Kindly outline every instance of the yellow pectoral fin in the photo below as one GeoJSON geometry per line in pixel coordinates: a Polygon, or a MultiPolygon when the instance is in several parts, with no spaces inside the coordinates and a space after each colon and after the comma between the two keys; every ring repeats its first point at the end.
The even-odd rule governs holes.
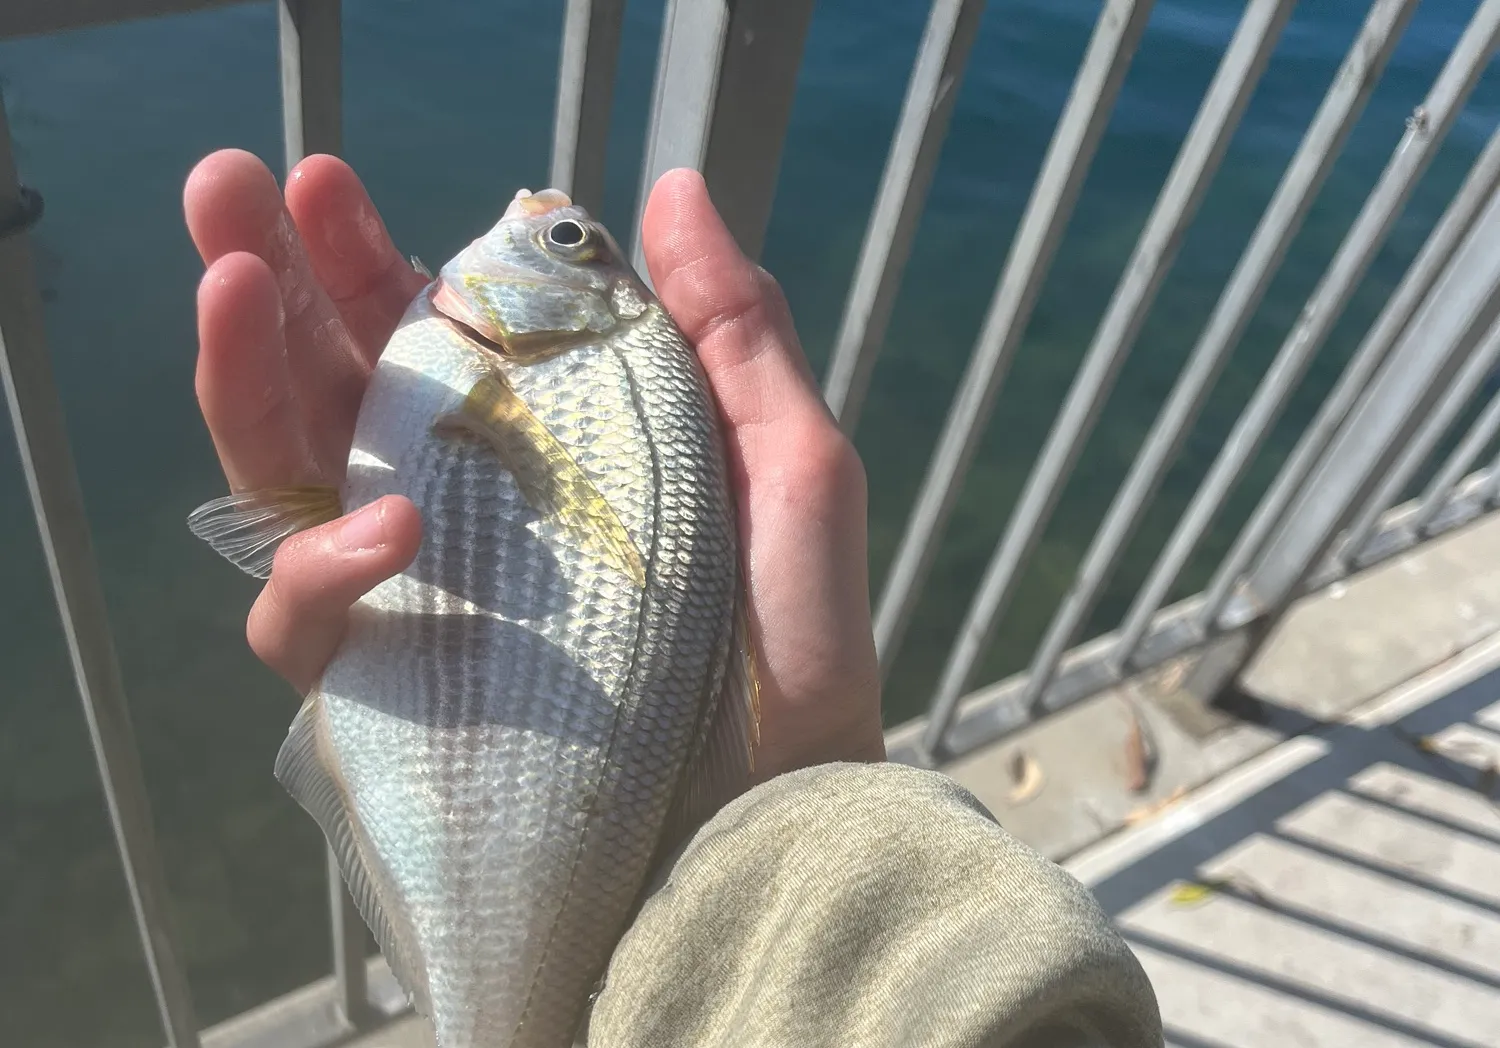
{"type": "Polygon", "coordinates": [[[438,425],[467,432],[489,442],[533,509],[555,519],[576,536],[579,542],[644,587],[645,571],[642,557],[615,510],[552,433],[538,420],[499,372],[489,372],[474,385],[461,409],[438,420],[438,425]]]}
{"type": "Polygon", "coordinates": [[[225,558],[250,575],[263,579],[269,576],[277,549],[287,537],[339,518],[342,512],[338,489],[326,486],[307,485],[262,489],[242,492],[212,500],[193,511],[188,520],[189,529],[225,558]]]}

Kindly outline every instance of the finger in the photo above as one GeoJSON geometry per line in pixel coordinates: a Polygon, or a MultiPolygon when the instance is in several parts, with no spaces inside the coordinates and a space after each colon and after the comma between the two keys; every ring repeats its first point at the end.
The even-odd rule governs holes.
{"type": "Polygon", "coordinates": [[[289,175],[285,203],[300,233],[315,276],[337,308],[367,363],[374,364],[410,301],[427,284],[427,279],[415,271],[394,245],[379,214],[358,177],[346,163],[327,154],[305,158],[289,175]]]}
{"type": "Polygon", "coordinates": [[[284,306],[288,367],[307,430],[309,442],[326,477],[336,480],[343,475],[350,439],[369,370],[336,309],[315,279],[304,248],[272,174],[254,155],[238,150],[223,150],[207,157],[191,172],[184,193],[184,208],[191,236],[207,264],[230,252],[245,251],[263,258],[275,275],[284,306]]]}
{"type": "Polygon", "coordinates": [[[732,427],[754,426],[813,413],[829,416],[792,325],[789,309],[775,281],[741,252],[710,201],[702,176],[693,170],[679,169],[665,173],[653,187],[642,221],[642,238],[647,265],[660,299],[697,352],[712,380],[720,407],[732,427]]]}
{"type": "Polygon", "coordinates": [[[230,486],[235,491],[316,480],[319,474],[306,438],[287,366],[281,300],[272,272],[260,257],[238,252],[222,256],[209,267],[198,288],[198,322],[199,348],[195,384],[199,404],[230,486]]]}
{"type": "Polygon", "coordinates": [[[331,660],[346,631],[349,609],[357,600],[381,582],[409,566],[420,543],[420,517],[410,501],[391,495],[347,516],[288,539],[278,551],[270,580],[251,610],[247,626],[248,641],[259,658],[304,693],[310,690],[331,660]]]}

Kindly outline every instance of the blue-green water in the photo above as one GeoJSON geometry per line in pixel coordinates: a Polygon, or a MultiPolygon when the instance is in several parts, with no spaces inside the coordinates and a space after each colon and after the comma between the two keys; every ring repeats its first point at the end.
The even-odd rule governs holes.
{"type": "MultiPolygon", "coordinates": [[[[36,237],[52,348],[86,494],[182,936],[203,1019],[212,1022],[328,970],[318,838],[269,773],[296,698],[248,655],[241,631],[254,587],[192,541],[181,521],[190,507],[223,487],[192,397],[194,285],[201,270],[180,222],[179,188],[193,161],[217,146],[245,146],[281,166],[274,8],[258,3],[196,15],[0,44],[0,69],[24,178],[45,192],[49,211],[36,237]]],[[[0,439],[0,654],[0,942],[5,943],[0,1018],[7,1045],[158,1045],[160,1037],[14,453],[0,439]]],[[[872,551],[877,588],[1098,9],[1098,0],[994,0],[984,19],[857,442],[870,470],[872,551]]],[[[515,188],[545,181],[560,3],[431,4],[346,0],[346,154],[362,173],[402,249],[439,261],[488,223],[515,188]]],[[[1160,1],[962,500],[887,695],[888,716],[900,720],[920,707],[966,603],[1240,12],[1232,0],[1160,1]]],[[[1304,0],[1280,46],[1019,593],[983,672],[992,678],[1022,665],[1352,38],[1365,5],[1346,0],[1304,0]]],[[[822,0],[814,18],[764,260],[784,283],[815,368],[822,371],[926,11],[920,0],[822,0]]],[[[1474,0],[1426,0],[1090,628],[1112,627],[1324,266],[1475,5],[1474,0]]],[[[1177,593],[1200,586],[1494,126],[1500,91],[1486,78],[1271,441],[1177,593]]],[[[606,221],[628,231],[662,4],[630,4],[621,63],[606,221]]]]}

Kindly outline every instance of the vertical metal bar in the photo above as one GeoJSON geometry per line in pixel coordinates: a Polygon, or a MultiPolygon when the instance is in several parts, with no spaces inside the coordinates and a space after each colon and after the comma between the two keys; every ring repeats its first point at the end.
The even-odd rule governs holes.
{"type": "Polygon", "coordinates": [[[351,1026],[358,1029],[369,1023],[373,1015],[367,978],[365,924],[342,876],[337,859],[330,847],[325,847],[325,856],[333,969],[337,990],[336,1005],[340,1013],[351,1026]]]}
{"type": "MultiPolygon", "coordinates": [[[[1411,523],[1411,531],[1418,537],[1428,536],[1438,516],[1446,506],[1454,490],[1483,450],[1500,432],[1500,392],[1492,397],[1460,443],[1442,466],[1421,496],[1420,508],[1411,523]]],[[[1481,488],[1480,507],[1489,505],[1483,494],[1493,478],[1493,472],[1481,488]]]]}
{"type": "Polygon", "coordinates": [[[0,372],[20,459],[88,727],[110,819],[159,1011],[171,1048],[198,1048],[197,1017],[172,926],[169,893],[155,841],[149,804],[84,507],[45,340],[42,312],[24,221],[28,204],[40,201],[22,194],[14,161],[8,122],[0,99],[0,222],[8,231],[0,237],[0,372]]]}
{"type": "Polygon", "coordinates": [[[279,0],[278,7],[285,161],[288,172],[307,155],[318,153],[338,154],[341,150],[341,91],[341,0],[279,0]]]}
{"type": "Polygon", "coordinates": [[[668,170],[678,167],[701,169],[706,156],[730,17],[730,0],[700,0],[696,3],[667,0],[660,40],[634,229],[634,266],[649,280],[640,243],[639,229],[646,202],[657,179],[668,170]]]}
{"type": "Polygon", "coordinates": [[[559,69],[550,176],[550,185],[569,194],[570,198],[596,216],[601,213],[604,201],[607,143],[625,0],[567,0],[559,69]]]}
{"type": "MultiPolygon", "coordinates": [[[[281,0],[278,4],[286,170],[290,170],[308,154],[339,154],[342,148],[341,0],[281,0]]],[[[330,935],[338,994],[337,1005],[346,1020],[358,1029],[370,1016],[362,918],[348,892],[331,850],[327,850],[330,935]]]]}
{"type": "MultiPolygon", "coordinates": [[[[1252,604],[1273,620],[1294,599],[1300,581],[1323,554],[1354,507],[1419,428],[1434,402],[1500,315],[1500,196],[1497,192],[1490,201],[1434,289],[1391,352],[1390,357],[1323,456],[1247,577],[1245,591],[1252,604]]],[[[1226,667],[1225,682],[1238,672],[1239,667],[1226,667]]]]}
{"type": "MultiPolygon", "coordinates": [[[[1122,665],[1135,651],[1155,615],[1276,420],[1311,359],[1330,332],[1485,68],[1500,28],[1500,1],[1485,0],[1418,110],[1321,281],[1309,299],[1167,543],[1125,618],[1118,645],[1122,665]]],[[[1500,151],[1493,142],[1474,172],[1361,348],[1351,369],[1372,374],[1443,266],[1500,171],[1500,151]]],[[[1341,383],[1276,482],[1275,495],[1262,502],[1242,540],[1220,568],[1201,618],[1206,628],[1219,618],[1236,578],[1285,511],[1286,506],[1363,386],[1362,381],[1341,383]],[[1260,527],[1265,532],[1251,543],[1248,533],[1260,527]]]]}
{"type": "Polygon", "coordinates": [[[1047,441],[1003,537],[985,571],[936,690],[924,744],[936,757],[953,711],[1006,608],[1016,582],[1047,521],[1160,286],[1275,45],[1296,0],[1251,0],[1210,86],[1047,441]]]}
{"type": "MultiPolygon", "coordinates": [[[[774,195],[813,0],[807,0],[667,0],[637,212],[636,231],[652,186],[663,173],[677,166],[700,169],[722,217],[744,253],[754,259],[760,256],[774,195]]],[[[633,263],[644,277],[646,270],[638,234],[633,252],[633,263]]]]}
{"type": "Polygon", "coordinates": [[[984,428],[1064,232],[1152,8],[1152,0],[1109,0],[1096,26],[1011,247],[977,341],[917,495],[877,605],[874,628],[882,672],[889,673],[935,555],[944,528],[983,434],[984,428]]]}
{"type": "Polygon", "coordinates": [[[849,291],[825,382],[825,399],[846,434],[854,434],[877,354],[884,337],[944,139],[970,50],[985,6],[984,0],[933,0],[849,291]]]}
{"type": "Polygon", "coordinates": [[[1464,363],[1432,409],[1422,418],[1415,435],[1400,451],[1393,465],[1382,473],[1373,493],[1367,497],[1348,528],[1339,556],[1351,568],[1358,566],[1360,556],[1379,524],[1382,514],[1392,506],[1470,401],[1500,359],[1500,324],[1495,324],[1464,363]]]}
{"type": "Polygon", "coordinates": [[[1346,56],[1173,389],[1088,550],[1033,659],[1021,701],[1036,713],[1062,658],[1090,614],[1207,397],[1284,258],[1286,252],[1367,101],[1419,0],[1376,0],[1346,56]]]}
{"type": "Polygon", "coordinates": [[[375,1016],[370,1001],[367,974],[367,947],[366,926],[348,890],[332,848],[325,848],[329,906],[333,952],[333,972],[338,991],[336,1004],[345,1020],[356,1029],[369,1025],[375,1016]]]}

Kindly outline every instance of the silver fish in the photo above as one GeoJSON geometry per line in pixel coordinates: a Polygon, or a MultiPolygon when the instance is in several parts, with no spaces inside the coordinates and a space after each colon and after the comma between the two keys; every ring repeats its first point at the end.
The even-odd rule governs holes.
{"type": "Polygon", "coordinates": [[[656,859],[748,782],[758,727],[758,690],[721,422],[697,356],[605,229],[558,190],[518,194],[498,224],[452,259],[410,306],[382,354],[362,401],[342,491],[303,487],[239,493],[207,503],[190,517],[190,528],[243,570],[264,578],[284,538],[392,493],[408,497],[422,514],[424,536],[413,564],[357,602],[340,649],[296,716],[275,764],[276,777],[321,826],[386,960],[444,1048],[554,1048],[570,1044],[656,859]]]}

